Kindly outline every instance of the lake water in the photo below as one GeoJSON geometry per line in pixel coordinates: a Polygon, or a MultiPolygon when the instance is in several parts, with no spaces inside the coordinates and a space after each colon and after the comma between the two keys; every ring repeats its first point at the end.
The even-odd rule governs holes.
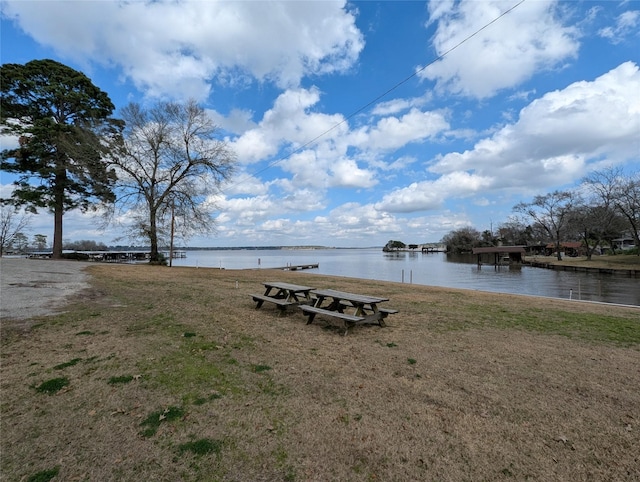
{"type": "Polygon", "coordinates": [[[477,266],[472,256],[454,257],[448,256],[444,253],[385,253],[379,248],[363,249],[234,250],[192,250],[186,252],[187,257],[173,260],[173,266],[185,266],[232,269],[262,269],[305,264],[319,264],[318,268],[303,271],[309,274],[321,274],[445,287],[450,287],[484,291],[625,304],[640,306],[640,278],[618,275],[560,271],[524,266],[514,269],[504,266],[497,268],[491,265],[477,266]]]}

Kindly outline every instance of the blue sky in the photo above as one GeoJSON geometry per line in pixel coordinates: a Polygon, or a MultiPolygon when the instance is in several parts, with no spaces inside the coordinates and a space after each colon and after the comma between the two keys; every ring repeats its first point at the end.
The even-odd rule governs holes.
{"type": "MultiPolygon", "coordinates": [[[[592,171],[618,165],[630,173],[640,170],[640,1],[433,1],[356,2],[146,1],[2,1],[2,63],[21,63],[49,57],[86,73],[120,108],[131,102],[196,99],[208,110],[238,157],[237,174],[216,199],[218,228],[214,235],[189,239],[188,246],[315,245],[350,247],[383,246],[390,238],[412,243],[439,241],[449,231],[470,225],[481,231],[507,221],[515,204],[558,189],[571,189],[592,171]]],[[[117,227],[99,232],[94,214],[66,213],[64,240],[96,239],[110,245],[119,234],[117,227]]],[[[33,219],[30,232],[53,236],[53,217],[44,213],[33,219]]],[[[12,179],[3,172],[0,186],[3,197],[10,192],[12,179]]]]}

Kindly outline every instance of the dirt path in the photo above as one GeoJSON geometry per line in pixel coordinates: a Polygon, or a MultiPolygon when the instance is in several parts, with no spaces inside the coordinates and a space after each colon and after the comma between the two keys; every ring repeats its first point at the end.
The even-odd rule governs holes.
{"type": "Polygon", "coordinates": [[[92,263],[73,261],[40,260],[21,258],[0,258],[0,319],[6,319],[23,320],[38,316],[53,314],[63,305],[68,297],[88,287],[88,274],[83,270],[92,263]]]}

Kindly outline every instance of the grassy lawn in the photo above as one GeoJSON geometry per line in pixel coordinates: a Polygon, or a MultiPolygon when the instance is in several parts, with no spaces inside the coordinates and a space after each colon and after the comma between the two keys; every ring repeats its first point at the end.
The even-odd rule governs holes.
{"type": "Polygon", "coordinates": [[[213,481],[602,480],[639,480],[640,470],[640,309],[327,276],[296,272],[92,265],[92,289],[80,296],[59,315],[34,319],[26,332],[4,320],[2,327],[1,378],[2,480],[213,481]],[[387,318],[387,327],[358,326],[342,337],[343,330],[319,316],[310,326],[300,312],[292,309],[284,316],[267,303],[258,311],[248,294],[262,291],[261,281],[275,280],[387,297],[398,313],[387,318]]]}

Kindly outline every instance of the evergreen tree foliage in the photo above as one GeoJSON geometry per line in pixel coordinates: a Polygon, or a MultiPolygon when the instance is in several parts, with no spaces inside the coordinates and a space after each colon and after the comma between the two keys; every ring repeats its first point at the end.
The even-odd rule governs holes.
{"type": "Polygon", "coordinates": [[[110,203],[115,200],[113,189],[116,178],[114,169],[109,169],[106,159],[120,140],[123,123],[111,117],[114,107],[107,94],[94,85],[84,74],[54,60],[33,60],[25,64],[5,64],[0,67],[0,126],[2,134],[18,138],[18,147],[2,150],[0,169],[18,175],[11,198],[1,200],[6,204],[21,206],[34,213],[39,209],[47,209],[54,214],[53,256],[58,259],[62,254],[62,222],[64,212],[75,209],[88,210],[102,203],[110,203]]]}

